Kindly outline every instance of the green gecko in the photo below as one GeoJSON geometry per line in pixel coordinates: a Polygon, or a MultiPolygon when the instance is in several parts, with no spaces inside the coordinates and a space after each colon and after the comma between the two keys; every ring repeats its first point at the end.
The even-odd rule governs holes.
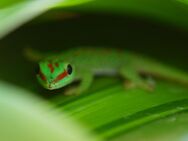
{"type": "Polygon", "coordinates": [[[146,57],[136,54],[122,50],[115,49],[111,48],[92,48],[87,47],[83,48],[74,48],[65,50],[61,53],[54,54],[50,55],[45,55],[35,51],[31,49],[26,49],[26,56],[32,60],[39,61],[39,69],[37,74],[37,78],[40,84],[45,88],[49,90],[59,89],[68,85],[71,83],[79,80],[80,82],[77,86],[71,87],[65,91],[65,95],[80,94],[86,91],[92,84],[95,75],[115,75],[120,76],[126,80],[125,86],[128,88],[133,87],[137,87],[142,88],[148,90],[152,90],[154,87],[154,81],[147,81],[141,77],[141,74],[145,74],[147,76],[157,77],[173,81],[182,84],[188,85],[188,75],[181,71],[164,65],[156,61],[146,57]]]}

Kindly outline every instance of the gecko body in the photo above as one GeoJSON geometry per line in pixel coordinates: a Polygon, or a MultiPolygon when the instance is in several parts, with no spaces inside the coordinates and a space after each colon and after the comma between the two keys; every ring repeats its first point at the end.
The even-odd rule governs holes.
{"type": "Polygon", "coordinates": [[[50,90],[57,89],[61,88],[75,81],[80,80],[80,84],[77,86],[66,90],[65,94],[69,95],[76,94],[80,94],[84,92],[89,88],[92,83],[94,76],[99,75],[118,75],[125,79],[128,83],[124,83],[129,87],[131,86],[138,87],[149,90],[153,89],[153,84],[152,86],[150,82],[143,79],[140,74],[146,74],[154,76],[152,77],[157,77],[164,78],[170,80],[174,80],[179,83],[188,85],[188,78],[187,74],[183,72],[170,67],[167,67],[160,63],[156,61],[143,56],[138,55],[133,53],[122,50],[107,48],[91,48],[75,48],[67,50],[61,53],[50,55],[43,55],[37,52],[31,51],[27,51],[26,53],[29,58],[36,58],[32,60],[39,60],[39,69],[37,74],[37,78],[41,85],[45,88],[50,90]]]}

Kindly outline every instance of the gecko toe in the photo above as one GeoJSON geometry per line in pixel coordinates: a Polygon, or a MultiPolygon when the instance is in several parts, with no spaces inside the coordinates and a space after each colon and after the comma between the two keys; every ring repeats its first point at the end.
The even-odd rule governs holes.
{"type": "Polygon", "coordinates": [[[81,93],[77,87],[70,87],[72,88],[67,88],[64,93],[64,95],[69,96],[74,96],[82,94],[81,93]]]}
{"type": "Polygon", "coordinates": [[[155,85],[151,84],[152,83],[142,82],[137,82],[129,81],[125,81],[124,85],[125,89],[131,89],[138,88],[142,89],[146,91],[152,92],[155,88],[155,85]]]}

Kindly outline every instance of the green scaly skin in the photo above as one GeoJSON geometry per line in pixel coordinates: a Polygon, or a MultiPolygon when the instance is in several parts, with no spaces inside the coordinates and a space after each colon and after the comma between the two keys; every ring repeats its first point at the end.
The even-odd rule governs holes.
{"type": "Polygon", "coordinates": [[[188,75],[183,72],[170,67],[167,67],[154,60],[149,59],[143,56],[142,56],[121,50],[105,48],[86,48],[75,48],[63,51],[62,53],[50,55],[43,55],[33,50],[29,49],[26,50],[26,56],[32,60],[39,61],[39,73],[37,74],[37,78],[40,84],[45,88],[50,90],[57,89],[61,88],[75,81],[79,80],[82,82],[76,87],[72,87],[64,92],[66,95],[79,94],[83,93],[89,88],[92,83],[94,76],[99,75],[119,75],[126,79],[125,84],[126,88],[139,87],[148,90],[152,90],[154,87],[154,81],[147,81],[142,79],[140,74],[145,74],[149,76],[157,77],[173,81],[188,86],[188,75]]]}

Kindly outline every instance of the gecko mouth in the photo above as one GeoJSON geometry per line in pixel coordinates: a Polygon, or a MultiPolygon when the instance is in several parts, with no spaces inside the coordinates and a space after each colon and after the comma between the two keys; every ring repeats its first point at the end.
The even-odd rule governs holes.
{"type": "Polygon", "coordinates": [[[50,90],[52,90],[52,85],[50,83],[48,86],[49,91],[50,90]]]}
{"type": "Polygon", "coordinates": [[[48,85],[47,83],[47,88],[48,90],[52,90],[56,89],[56,85],[55,87],[54,83],[49,83],[48,85]]]}
{"type": "Polygon", "coordinates": [[[60,88],[58,84],[59,83],[55,83],[52,81],[53,82],[48,82],[46,85],[46,89],[51,90],[59,89],[60,88]]]}

